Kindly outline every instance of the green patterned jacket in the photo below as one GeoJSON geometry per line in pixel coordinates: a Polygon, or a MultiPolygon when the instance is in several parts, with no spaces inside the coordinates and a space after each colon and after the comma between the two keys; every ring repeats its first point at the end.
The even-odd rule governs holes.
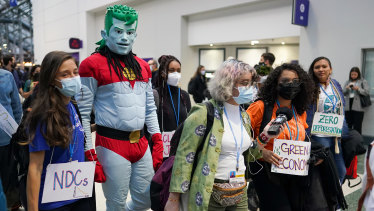
{"type": "MultiPolygon", "coordinates": [[[[207,110],[204,104],[195,105],[190,112],[188,117],[185,121],[174,163],[173,168],[169,191],[171,192],[184,193],[189,190],[189,195],[188,210],[192,210],[196,211],[201,210],[207,210],[212,190],[219,157],[221,150],[221,143],[224,130],[224,126],[222,118],[223,110],[223,106],[217,104],[213,99],[212,101],[214,108],[214,119],[211,131],[209,133],[205,141],[203,141],[203,138],[207,122],[207,110]],[[195,156],[199,159],[197,165],[191,180],[191,172],[195,156]],[[200,143],[204,145],[199,155],[194,156],[200,143]]],[[[247,167],[249,162],[254,162],[253,158],[258,159],[262,157],[262,154],[256,143],[254,150],[253,147],[243,153],[247,167]],[[250,151],[253,156],[248,153],[250,151]]],[[[251,138],[250,119],[244,109],[241,113],[245,129],[251,138]]]]}

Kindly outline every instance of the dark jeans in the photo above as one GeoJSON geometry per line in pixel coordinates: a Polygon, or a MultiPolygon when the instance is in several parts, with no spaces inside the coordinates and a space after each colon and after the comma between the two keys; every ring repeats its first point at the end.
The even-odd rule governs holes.
{"type": "Polygon", "coordinates": [[[9,145],[5,145],[7,146],[1,146],[0,149],[0,175],[2,182],[3,189],[7,199],[7,204],[9,208],[20,205],[20,199],[18,185],[17,175],[17,171],[16,166],[13,161],[9,159],[9,145]]]}
{"type": "Polygon", "coordinates": [[[346,120],[349,128],[357,130],[361,135],[362,133],[362,124],[364,116],[364,112],[354,111],[350,110],[352,111],[346,111],[345,114],[346,120]]]}
{"type": "Polygon", "coordinates": [[[329,148],[334,158],[335,164],[338,171],[339,180],[342,185],[342,183],[346,174],[346,169],[343,157],[341,145],[341,143],[339,140],[338,143],[340,153],[338,154],[335,153],[335,137],[324,137],[312,136],[312,139],[316,141],[324,146],[329,148]]]}
{"type": "Polygon", "coordinates": [[[85,199],[81,199],[76,202],[54,209],[52,210],[55,211],[94,211],[96,210],[92,205],[90,202],[91,198],[83,198],[85,199]]]}

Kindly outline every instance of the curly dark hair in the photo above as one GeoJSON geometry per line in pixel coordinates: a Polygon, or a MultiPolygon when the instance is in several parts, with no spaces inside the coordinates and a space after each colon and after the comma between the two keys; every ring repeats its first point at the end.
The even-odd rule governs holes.
{"type": "Polygon", "coordinates": [[[314,82],[313,95],[312,103],[316,103],[318,98],[319,98],[320,89],[319,84],[320,83],[318,78],[315,76],[314,71],[314,67],[315,63],[316,63],[321,60],[326,60],[331,68],[332,68],[331,62],[327,57],[322,56],[315,58],[311,64],[309,68],[308,75],[309,73],[310,78],[312,78],[314,82]]]}
{"type": "Polygon", "coordinates": [[[268,76],[263,86],[260,88],[259,97],[262,100],[266,103],[273,105],[277,99],[278,93],[277,87],[279,78],[284,70],[288,70],[295,71],[297,74],[301,83],[300,87],[300,91],[297,95],[292,101],[297,113],[301,115],[307,110],[311,102],[313,94],[313,90],[314,84],[307,73],[302,68],[302,67],[296,64],[285,63],[273,70],[268,76]]]}

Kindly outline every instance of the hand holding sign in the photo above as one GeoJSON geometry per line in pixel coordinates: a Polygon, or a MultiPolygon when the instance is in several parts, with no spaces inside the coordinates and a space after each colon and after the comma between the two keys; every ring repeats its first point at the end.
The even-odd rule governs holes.
{"type": "Polygon", "coordinates": [[[311,143],[309,142],[286,140],[276,139],[274,142],[273,152],[283,157],[282,163],[278,166],[272,165],[271,171],[277,173],[287,174],[294,175],[299,175],[301,176],[308,175],[309,166],[308,162],[310,157],[311,143]]]}
{"type": "Polygon", "coordinates": [[[262,150],[263,158],[264,160],[269,163],[274,165],[279,166],[282,160],[282,158],[280,156],[276,154],[272,151],[265,149],[262,150]]]}

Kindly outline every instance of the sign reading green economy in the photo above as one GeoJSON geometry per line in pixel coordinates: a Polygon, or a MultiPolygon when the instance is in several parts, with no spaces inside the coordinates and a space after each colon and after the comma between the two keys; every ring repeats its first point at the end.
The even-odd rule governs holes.
{"type": "Polygon", "coordinates": [[[325,135],[332,136],[341,137],[342,129],[344,118],[345,117],[341,115],[324,113],[316,112],[314,116],[312,128],[311,133],[314,134],[325,135]]]}
{"type": "Polygon", "coordinates": [[[275,139],[274,141],[273,152],[278,155],[282,158],[282,162],[278,167],[273,164],[272,163],[271,172],[285,174],[305,176],[308,175],[309,164],[308,163],[310,156],[311,143],[309,142],[289,140],[275,139]]]}

